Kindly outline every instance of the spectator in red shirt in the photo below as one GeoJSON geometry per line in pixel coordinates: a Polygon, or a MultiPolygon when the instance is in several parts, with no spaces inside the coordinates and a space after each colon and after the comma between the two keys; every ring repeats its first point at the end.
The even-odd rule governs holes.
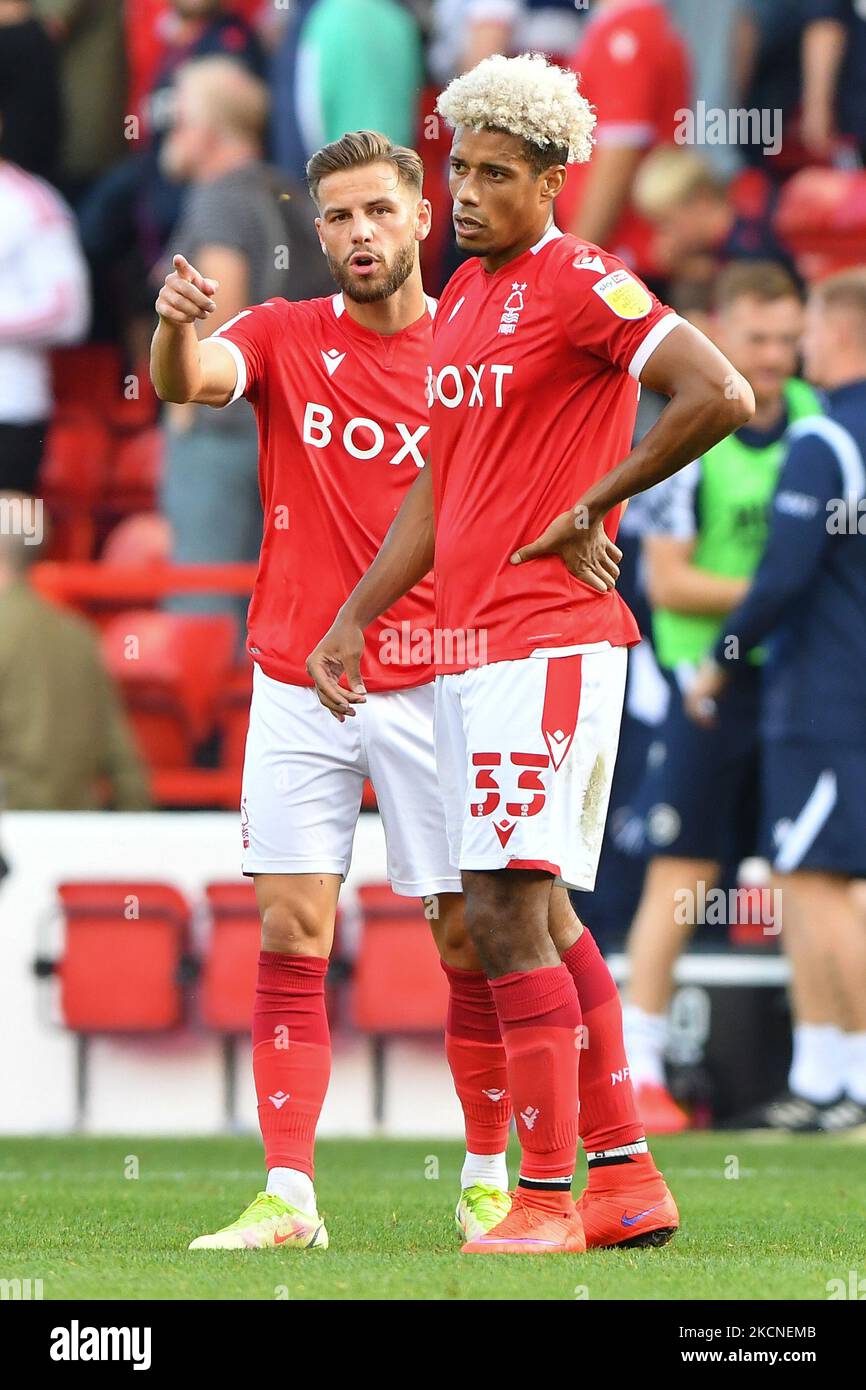
{"type": "Polygon", "coordinates": [[[610,250],[644,276],[653,277],[657,269],[652,258],[652,231],[631,205],[631,189],[639,166],[650,149],[675,139],[676,113],[690,104],[690,68],[686,45],[673,25],[664,5],[656,0],[596,0],[582,40],[570,61],[580,78],[580,89],[597,111],[596,150],[588,164],[571,166],[567,185],[557,204],[560,227],[610,250]]]}

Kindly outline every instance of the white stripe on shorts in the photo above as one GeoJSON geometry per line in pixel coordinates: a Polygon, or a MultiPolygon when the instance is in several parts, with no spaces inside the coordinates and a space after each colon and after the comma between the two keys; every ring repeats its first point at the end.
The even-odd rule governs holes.
{"type": "Polygon", "coordinates": [[[786,834],[774,863],[774,868],[780,872],[791,872],[796,869],[826,823],[837,802],[837,779],[834,771],[826,769],[819,776],[812,791],[799,814],[786,834]]]}

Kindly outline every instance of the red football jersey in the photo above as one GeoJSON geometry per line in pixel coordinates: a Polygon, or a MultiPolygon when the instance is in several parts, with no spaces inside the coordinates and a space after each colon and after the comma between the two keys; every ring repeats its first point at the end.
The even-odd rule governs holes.
{"type": "MultiPolygon", "coordinates": [[[[259,433],[259,475],[264,517],[263,544],[249,612],[247,649],[268,675],[290,684],[310,685],[304,660],[330,626],[341,604],[372,562],[407,491],[426,461],[429,425],[424,396],[424,375],[431,351],[432,299],[423,317],[400,332],[386,337],[357,324],[346,311],[342,294],[297,303],[277,299],[244,312],[212,335],[228,346],[238,365],[237,397],[244,393],[255,408],[259,433]]],[[[429,576],[369,628],[361,671],[370,693],[405,688],[432,680],[433,584],[429,576]]]]}
{"type": "MultiPolygon", "coordinates": [[[[664,5],[652,0],[637,0],[592,14],[570,65],[579,75],[580,90],[597,111],[596,146],[625,145],[650,151],[654,146],[674,142],[677,112],[689,108],[691,89],[688,49],[664,5]]],[[[642,275],[652,275],[657,269],[652,249],[653,225],[628,205],[608,240],[611,250],[642,275]]],[[[579,209],[592,161],[587,164],[569,166],[567,184],[557,203],[557,217],[563,227],[571,226],[579,209]]]]}
{"type": "MultiPolygon", "coordinates": [[[[467,633],[465,644],[489,662],[527,657],[534,649],[599,643],[632,644],[640,640],[636,622],[617,591],[601,594],[570,575],[560,556],[543,557],[515,567],[508,562],[515,550],[533,540],[630,452],[637,405],[639,372],[652,351],[680,320],[614,257],[553,227],[535,246],[491,275],[474,258],[454,274],[440,300],[434,325],[432,363],[427,376],[436,518],[435,590],[437,628],[467,633]]],[[[469,663],[436,661],[439,673],[463,670],[469,663]]],[[[618,521],[618,509],[605,523],[613,539],[618,521]]]]}

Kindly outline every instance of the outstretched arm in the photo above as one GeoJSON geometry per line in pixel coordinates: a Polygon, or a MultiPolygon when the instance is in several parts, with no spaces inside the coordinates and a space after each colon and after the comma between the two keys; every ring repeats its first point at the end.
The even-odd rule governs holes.
{"type": "Polygon", "coordinates": [[[229,404],[237,384],[237,367],[232,356],[218,340],[199,341],[195,325],[216,315],[217,280],[205,277],[180,254],[173,257],[174,268],[167,277],[156,302],[159,321],[151,346],[151,379],[160,400],[181,404],[193,402],[219,407],[229,404]]]}

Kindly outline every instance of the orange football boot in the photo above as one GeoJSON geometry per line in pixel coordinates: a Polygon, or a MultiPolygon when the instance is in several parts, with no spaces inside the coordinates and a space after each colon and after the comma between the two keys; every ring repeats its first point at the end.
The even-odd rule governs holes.
{"type": "Polygon", "coordinates": [[[512,1195],[512,1206],[507,1216],[488,1231],[463,1245],[460,1253],[477,1254],[531,1254],[582,1253],[586,1248],[583,1226],[576,1206],[570,1201],[558,1211],[552,1203],[547,1205],[533,1204],[530,1193],[518,1186],[512,1195]]]}
{"type": "Polygon", "coordinates": [[[583,1223],[587,1249],[619,1247],[626,1248],[659,1247],[671,1240],[679,1227],[680,1221],[678,1209],[663,1177],[656,1169],[650,1154],[633,1156],[630,1162],[590,1169],[589,1184],[575,1204],[583,1223]]]}

